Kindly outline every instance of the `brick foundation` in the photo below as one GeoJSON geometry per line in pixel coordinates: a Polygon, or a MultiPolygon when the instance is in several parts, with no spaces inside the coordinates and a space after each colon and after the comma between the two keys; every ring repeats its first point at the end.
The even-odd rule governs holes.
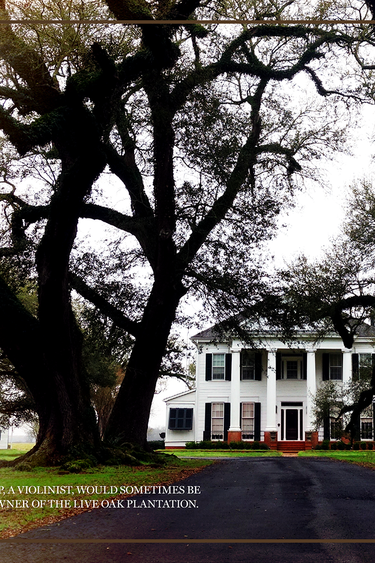
{"type": "Polygon", "coordinates": [[[242,440],[241,431],[228,431],[228,436],[227,441],[228,443],[233,442],[238,442],[242,440]]]}
{"type": "Polygon", "coordinates": [[[277,432],[273,432],[265,431],[264,434],[264,442],[268,445],[271,450],[276,450],[277,448],[277,432]]]}

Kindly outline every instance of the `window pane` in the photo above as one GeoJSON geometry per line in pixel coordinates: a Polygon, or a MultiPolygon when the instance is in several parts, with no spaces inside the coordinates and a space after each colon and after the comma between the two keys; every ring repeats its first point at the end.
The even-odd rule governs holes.
{"type": "Polygon", "coordinates": [[[224,367],[224,354],[213,354],[213,366],[216,367],[224,367]]]}
{"type": "Polygon", "coordinates": [[[224,379],[225,361],[225,355],[223,354],[213,354],[213,360],[212,375],[213,379],[224,379]]]}
{"type": "Polygon", "coordinates": [[[222,403],[212,403],[212,417],[215,418],[219,418],[217,417],[223,418],[224,414],[224,404],[222,403]]]}
{"type": "Polygon", "coordinates": [[[368,353],[364,353],[366,354],[360,354],[359,356],[360,360],[359,365],[359,375],[360,379],[371,379],[372,373],[372,354],[368,353]]]}
{"type": "Polygon", "coordinates": [[[254,420],[252,419],[243,419],[242,426],[242,431],[246,433],[250,433],[254,432],[254,420]]]}
{"type": "Polygon", "coordinates": [[[212,410],[211,433],[212,431],[211,438],[213,440],[222,440],[224,436],[224,403],[212,403],[212,410]]]}
{"type": "Polygon", "coordinates": [[[254,440],[254,403],[242,403],[242,417],[241,421],[242,439],[245,440],[254,440]]]}
{"type": "Polygon", "coordinates": [[[242,408],[242,417],[245,418],[253,418],[254,414],[254,403],[243,403],[242,408]]]}
{"type": "Polygon", "coordinates": [[[372,440],[372,420],[370,419],[362,419],[361,422],[361,439],[367,439],[372,440]]]}
{"type": "Polygon", "coordinates": [[[330,366],[330,379],[335,380],[341,380],[342,378],[342,354],[330,354],[329,358],[330,366]]]}
{"type": "Polygon", "coordinates": [[[289,359],[286,363],[287,379],[297,379],[298,377],[298,362],[293,360],[294,361],[289,361],[289,359]]]}

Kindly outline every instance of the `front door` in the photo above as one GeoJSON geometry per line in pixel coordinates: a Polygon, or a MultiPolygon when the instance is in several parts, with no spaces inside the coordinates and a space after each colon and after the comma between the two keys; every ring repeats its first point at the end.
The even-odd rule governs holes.
{"type": "Polygon", "coordinates": [[[281,408],[281,440],[291,440],[289,441],[303,440],[303,408],[281,408]]]}
{"type": "Polygon", "coordinates": [[[285,418],[286,436],[286,440],[298,440],[298,409],[285,409],[285,418]]]}

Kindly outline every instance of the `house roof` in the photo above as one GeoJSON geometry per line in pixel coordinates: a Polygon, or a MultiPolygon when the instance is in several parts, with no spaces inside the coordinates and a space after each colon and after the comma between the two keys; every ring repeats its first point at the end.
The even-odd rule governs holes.
{"type": "MultiPolygon", "coordinates": [[[[191,337],[191,340],[218,340],[223,334],[223,330],[219,324],[216,324],[202,331],[191,337]]],[[[370,338],[375,338],[375,326],[366,323],[362,323],[357,326],[355,333],[357,337],[370,338]]],[[[268,334],[274,334],[277,332],[269,327],[265,326],[254,329],[253,335],[268,334]]],[[[307,328],[302,330],[298,330],[298,334],[316,334],[315,330],[311,328],[307,328]]]]}
{"type": "Polygon", "coordinates": [[[196,393],[196,389],[194,388],[177,394],[163,399],[164,402],[168,402],[175,399],[183,397],[190,394],[194,394],[196,393]]]}

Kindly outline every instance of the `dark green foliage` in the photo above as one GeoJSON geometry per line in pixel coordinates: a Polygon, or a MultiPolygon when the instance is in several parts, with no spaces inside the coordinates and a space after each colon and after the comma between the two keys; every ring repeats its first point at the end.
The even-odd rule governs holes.
{"type": "Polygon", "coordinates": [[[185,446],[186,449],[200,449],[205,450],[216,449],[221,450],[225,449],[242,450],[268,450],[270,449],[267,444],[256,441],[252,442],[242,441],[229,443],[221,441],[203,441],[199,442],[187,442],[185,446]]]}
{"type": "Polygon", "coordinates": [[[324,450],[329,450],[330,444],[331,443],[327,440],[324,440],[321,445],[321,449],[324,450]]]}
{"type": "MultiPolygon", "coordinates": [[[[344,442],[340,441],[338,442],[337,443],[337,450],[345,450],[347,449],[347,445],[344,442]]],[[[350,443],[349,446],[350,448],[350,443]]],[[[332,450],[332,445],[331,448],[332,450]]]]}
{"type": "Polygon", "coordinates": [[[355,442],[353,445],[353,450],[359,450],[360,448],[360,444],[359,442],[355,442]]]}
{"type": "Polygon", "coordinates": [[[199,442],[187,442],[185,446],[187,450],[188,449],[229,449],[229,445],[227,442],[219,441],[201,441],[199,442]]]}
{"type": "Polygon", "coordinates": [[[61,468],[62,471],[67,471],[71,473],[79,473],[83,471],[92,467],[90,463],[87,459],[79,460],[78,458],[78,460],[67,462],[62,465],[61,468]]]}
{"type": "Polygon", "coordinates": [[[164,440],[155,440],[151,441],[148,441],[146,446],[152,450],[156,450],[165,449],[165,444],[164,440]]]}

